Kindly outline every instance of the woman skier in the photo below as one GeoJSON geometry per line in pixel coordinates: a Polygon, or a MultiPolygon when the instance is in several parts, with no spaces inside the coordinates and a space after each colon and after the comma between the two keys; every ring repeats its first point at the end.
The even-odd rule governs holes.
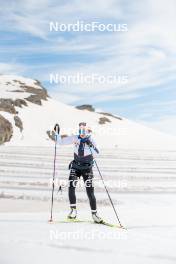
{"type": "Polygon", "coordinates": [[[67,136],[62,138],[59,133],[60,132],[60,128],[58,124],[55,125],[54,130],[57,136],[57,142],[61,145],[65,145],[74,144],[74,160],[70,163],[69,167],[70,171],[69,180],[69,185],[68,192],[71,210],[68,216],[68,219],[76,219],[77,215],[76,204],[76,199],[75,190],[78,179],[82,176],[84,181],[85,186],[91,209],[92,217],[95,223],[101,223],[103,220],[97,215],[97,211],[96,200],[94,193],[93,180],[94,175],[93,174],[93,153],[99,153],[95,143],[91,136],[91,130],[87,126],[85,122],[81,122],[79,125],[79,131],[78,135],[67,136]]]}

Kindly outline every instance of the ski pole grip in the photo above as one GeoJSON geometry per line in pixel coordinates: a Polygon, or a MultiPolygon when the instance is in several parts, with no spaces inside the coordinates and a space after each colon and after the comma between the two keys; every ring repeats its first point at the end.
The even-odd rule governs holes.
{"type": "Polygon", "coordinates": [[[56,124],[54,128],[55,133],[57,136],[60,132],[60,128],[59,124],[56,124]]]}

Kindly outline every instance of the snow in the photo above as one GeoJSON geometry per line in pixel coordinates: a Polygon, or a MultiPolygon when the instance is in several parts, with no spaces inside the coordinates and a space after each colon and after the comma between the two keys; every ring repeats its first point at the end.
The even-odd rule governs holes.
{"type": "Polygon", "coordinates": [[[14,75],[0,75],[0,90],[1,98],[8,99],[10,98],[14,100],[17,99],[23,99],[29,96],[31,94],[23,91],[25,90],[20,86],[20,82],[23,83],[28,86],[31,86],[37,89],[41,89],[41,87],[37,85],[36,86],[35,80],[14,75]],[[18,90],[18,92],[16,92],[14,91],[18,90]]]}
{"type": "MultiPolygon", "coordinates": [[[[125,195],[118,198],[124,202],[119,211],[127,230],[123,230],[114,228],[87,223],[61,223],[51,224],[47,222],[49,216],[47,212],[31,213],[0,213],[0,222],[1,232],[0,230],[1,263],[8,264],[8,263],[19,264],[31,264],[36,259],[38,264],[52,263],[59,262],[68,263],[72,262],[77,263],[93,263],[96,261],[103,264],[120,262],[126,264],[137,263],[152,264],[161,263],[168,264],[175,261],[176,257],[175,249],[176,229],[175,223],[176,219],[175,214],[173,214],[173,207],[176,201],[175,195],[158,196],[152,195],[147,196],[143,195],[125,195]]],[[[111,208],[101,208],[101,214],[111,222],[115,222],[114,216],[111,208]]],[[[54,218],[57,220],[64,220],[68,212],[61,210],[58,205],[55,209],[61,213],[55,213],[54,218]]],[[[82,208],[80,215],[80,219],[90,219],[90,213],[82,208]]]]}
{"type": "MultiPolygon", "coordinates": [[[[105,180],[111,179],[116,182],[120,180],[127,184],[117,189],[110,186],[109,190],[122,223],[128,230],[119,229],[88,223],[58,223],[52,224],[48,223],[50,206],[51,188],[49,181],[52,176],[53,160],[53,148],[47,147],[18,147],[6,146],[0,148],[0,186],[1,190],[0,209],[0,263],[7,264],[31,264],[36,260],[40,264],[60,262],[66,264],[72,262],[89,264],[96,261],[103,264],[111,263],[136,264],[152,264],[161,263],[165,264],[174,263],[176,259],[175,245],[176,233],[176,215],[174,211],[176,200],[176,169],[175,165],[176,159],[176,151],[164,151],[112,149],[104,149],[97,161],[105,180]]],[[[103,187],[96,187],[96,193],[99,215],[111,223],[117,223],[115,216],[103,187]]],[[[72,157],[72,148],[67,148],[58,149],[56,171],[56,178],[68,179],[68,173],[67,166],[72,157]]],[[[54,207],[54,220],[63,221],[66,217],[69,211],[67,192],[67,188],[63,188],[63,195],[58,195],[56,187],[54,207]]],[[[77,192],[79,218],[83,220],[91,220],[89,205],[84,188],[78,187],[77,192]]],[[[95,168],[95,180],[100,178],[95,168]]]]}

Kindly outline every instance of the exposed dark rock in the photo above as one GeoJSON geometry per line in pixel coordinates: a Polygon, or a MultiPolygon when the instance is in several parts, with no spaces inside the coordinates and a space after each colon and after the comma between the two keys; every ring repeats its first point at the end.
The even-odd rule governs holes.
{"type": "Polygon", "coordinates": [[[0,102],[0,111],[2,111],[7,112],[12,114],[16,114],[17,112],[15,108],[15,106],[20,107],[24,106],[22,105],[27,106],[27,104],[25,100],[21,99],[11,100],[13,99],[2,99],[1,97],[0,102]]]}
{"type": "Polygon", "coordinates": [[[47,100],[48,96],[49,97],[47,93],[47,90],[45,88],[39,89],[29,86],[23,85],[21,87],[23,88],[25,92],[31,93],[33,94],[28,97],[24,99],[26,99],[26,100],[39,105],[42,105],[42,101],[40,100],[47,100]]]}
{"type": "Polygon", "coordinates": [[[41,98],[39,99],[47,100],[48,96],[49,97],[47,93],[47,90],[45,88],[39,89],[35,88],[31,86],[23,85],[21,85],[21,88],[23,88],[25,92],[31,93],[39,96],[41,98]]]}
{"type": "Polygon", "coordinates": [[[10,122],[1,115],[0,116],[0,144],[2,144],[6,142],[10,141],[11,138],[13,134],[13,128],[10,122]]]}
{"type": "Polygon", "coordinates": [[[112,113],[100,112],[98,113],[106,116],[109,116],[115,118],[119,120],[124,120],[122,118],[111,114],[112,113]]]}
{"type": "Polygon", "coordinates": [[[23,129],[23,124],[20,118],[16,115],[14,117],[15,124],[20,130],[21,133],[23,129]]]}
{"type": "Polygon", "coordinates": [[[40,100],[47,100],[47,98],[49,98],[47,91],[38,80],[35,80],[34,84],[38,86],[38,88],[36,88],[32,86],[27,85],[19,80],[13,80],[13,82],[19,83],[20,87],[24,90],[15,90],[12,92],[26,92],[32,94],[29,97],[25,98],[26,100],[35,104],[42,105],[42,101],[40,100]]]}
{"type": "Polygon", "coordinates": [[[95,112],[95,108],[91,105],[87,104],[83,104],[85,105],[76,106],[77,109],[82,110],[87,110],[91,112],[95,112]]]}
{"type": "Polygon", "coordinates": [[[39,80],[35,80],[34,84],[38,86],[43,88],[44,89],[45,89],[42,85],[40,81],[39,80]]]}
{"type": "Polygon", "coordinates": [[[18,90],[14,90],[9,92],[13,92],[24,93],[26,91],[18,90]]]}
{"type": "Polygon", "coordinates": [[[110,123],[111,121],[106,117],[102,117],[100,118],[99,119],[99,124],[101,124],[101,125],[106,123],[110,123]]]}
{"type": "Polygon", "coordinates": [[[21,80],[13,80],[13,82],[19,83],[21,85],[25,85],[25,83],[20,81],[21,80]]]}
{"type": "Polygon", "coordinates": [[[25,98],[26,100],[33,103],[38,105],[42,105],[42,104],[41,100],[38,95],[30,95],[29,97],[25,98]]]}
{"type": "Polygon", "coordinates": [[[16,114],[16,110],[14,106],[14,101],[11,99],[0,99],[0,111],[3,111],[8,112],[14,114],[16,114]]]}
{"type": "MultiPolygon", "coordinates": [[[[19,80],[11,80],[13,81],[8,81],[5,83],[7,86],[7,93],[8,91],[8,85],[14,86],[14,90],[10,89],[9,94],[9,98],[0,98],[0,111],[7,112],[14,115],[15,126],[19,128],[22,133],[23,128],[23,124],[21,119],[20,119],[18,115],[18,110],[17,112],[16,107],[20,107],[21,108],[28,105],[27,101],[40,105],[42,105],[42,100],[47,100],[48,97],[49,99],[49,95],[47,94],[47,90],[43,87],[39,81],[35,80],[34,83],[36,87],[31,86],[26,84],[26,83],[19,80]],[[10,99],[10,93],[15,93],[14,92],[23,93],[27,93],[30,95],[26,98],[22,99],[10,99]]],[[[13,129],[12,124],[1,115],[0,116],[0,144],[2,144],[9,141],[13,134],[13,129]]]]}
{"type": "Polygon", "coordinates": [[[17,99],[14,101],[14,105],[18,107],[27,106],[27,102],[25,100],[21,99],[17,99]]]}

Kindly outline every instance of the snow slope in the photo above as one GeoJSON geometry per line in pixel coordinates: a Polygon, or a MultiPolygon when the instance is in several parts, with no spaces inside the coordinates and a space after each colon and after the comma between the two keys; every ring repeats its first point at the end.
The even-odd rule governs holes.
{"type": "MultiPolygon", "coordinates": [[[[46,101],[42,99],[42,105],[38,105],[31,102],[27,102],[28,106],[16,107],[19,116],[23,123],[24,131],[20,132],[19,128],[15,126],[12,114],[7,113],[0,111],[0,113],[12,123],[14,130],[12,140],[6,145],[27,146],[48,146],[53,144],[45,131],[51,130],[56,122],[61,125],[61,133],[68,135],[77,131],[78,123],[85,120],[93,129],[93,135],[96,139],[99,146],[112,148],[117,147],[121,148],[142,149],[176,149],[176,138],[165,134],[123,118],[122,120],[102,114],[85,110],[80,110],[57,101],[49,97],[46,101]],[[108,118],[110,122],[103,124],[99,124],[99,120],[104,117],[108,118]]],[[[27,85],[37,89],[41,89],[34,80],[16,76],[1,76],[0,78],[0,84],[1,98],[16,98],[24,99],[26,95],[25,91],[11,92],[20,89],[19,83],[11,81],[15,79],[27,85]],[[12,83],[7,85],[7,82],[12,83]]]]}
{"type": "MultiPolygon", "coordinates": [[[[36,263],[40,264],[57,263],[61,263],[68,264],[72,263],[83,264],[98,263],[105,264],[109,263],[114,264],[118,263],[127,264],[157,264],[155,263],[166,264],[175,263],[176,255],[175,247],[176,231],[176,216],[173,212],[173,207],[176,201],[175,195],[156,196],[156,195],[125,195],[119,196],[119,200],[124,202],[120,207],[120,216],[128,230],[122,230],[89,223],[63,223],[51,224],[47,223],[49,216],[47,212],[29,213],[22,212],[10,213],[0,213],[0,246],[1,250],[0,257],[1,264],[27,264],[36,263]]],[[[99,210],[102,216],[112,222],[116,222],[113,215],[111,207],[99,210]]],[[[59,206],[54,207],[59,213],[54,214],[55,220],[64,220],[68,211],[61,210],[59,206]]],[[[81,210],[80,215],[80,219],[90,219],[90,213],[85,210],[81,210]]]]}

